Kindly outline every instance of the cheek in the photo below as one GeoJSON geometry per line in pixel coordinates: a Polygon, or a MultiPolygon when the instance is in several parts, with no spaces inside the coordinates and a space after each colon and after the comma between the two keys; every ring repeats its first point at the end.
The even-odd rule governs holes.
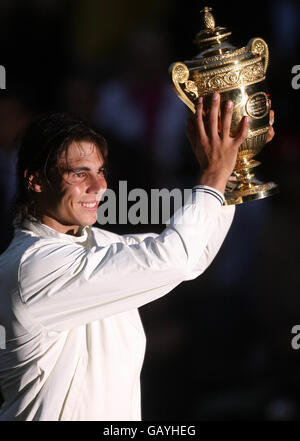
{"type": "Polygon", "coordinates": [[[85,192],[85,185],[83,184],[79,185],[75,185],[71,187],[70,192],[70,197],[74,198],[75,201],[75,198],[78,202],[81,198],[81,197],[85,192]]]}
{"type": "Polygon", "coordinates": [[[81,196],[84,192],[84,185],[68,185],[63,190],[63,195],[61,201],[63,205],[71,205],[76,206],[81,199],[81,196]]]}

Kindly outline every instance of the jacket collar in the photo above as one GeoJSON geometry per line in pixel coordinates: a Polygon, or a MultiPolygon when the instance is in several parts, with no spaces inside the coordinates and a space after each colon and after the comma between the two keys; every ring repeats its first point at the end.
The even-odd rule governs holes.
{"type": "Polygon", "coordinates": [[[70,242],[81,243],[82,245],[86,245],[88,240],[91,235],[91,227],[89,226],[80,227],[78,236],[75,236],[58,232],[52,228],[42,223],[32,216],[29,216],[23,221],[21,229],[24,230],[28,230],[35,235],[45,238],[49,238],[49,237],[66,240],[70,242]]]}

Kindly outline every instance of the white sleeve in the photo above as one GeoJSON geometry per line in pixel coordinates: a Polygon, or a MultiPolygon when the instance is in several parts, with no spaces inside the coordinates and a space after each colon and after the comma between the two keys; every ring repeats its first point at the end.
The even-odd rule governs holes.
{"type": "MultiPolygon", "coordinates": [[[[235,212],[235,205],[230,205],[228,206],[222,206],[219,214],[216,219],[214,232],[213,233],[208,241],[206,246],[198,261],[196,262],[195,266],[191,268],[191,271],[186,273],[185,281],[195,278],[205,271],[212,262],[220,249],[229,230],[233,220],[235,212]]],[[[123,235],[122,238],[129,244],[138,244],[151,235],[152,238],[156,238],[160,235],[156,233],[142,233],[140,234],[133,234],[123,235]]],[[[199,186],[193,188],[205,188],[215,192],[224,201],[223,195],[213,188],[206,186],[199,186]]]]}
{"type": "Polygon", "coordinates": [[[19,268],[19,284],[21,300],[27,304],[30,313],[45,327],[50,330],[63,330],[139,307],[166,294],[183,281],[195,277],[207,266],[216,253],[229,228],[229,220],[216,239],[211,239],[222,219],[222,210],[229,207],[221,207],[221,199],[203,187],[196,187],[183,209],[176,212],[163,232],[158,235],[147,235],[138,243],[129,244],[121,242],[114,243],[104,247],[98,246],[88,249],[74,243],[48,242],[43,245],[34,247],[24,255],[19,268]]]}

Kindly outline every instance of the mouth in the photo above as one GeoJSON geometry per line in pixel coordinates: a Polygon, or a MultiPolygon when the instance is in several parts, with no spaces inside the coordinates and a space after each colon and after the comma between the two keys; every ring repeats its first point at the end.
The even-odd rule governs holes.
{"type": "Polygon", "coordinates": [[[99,203],[99,201],[92,201],[88,202],[79,202],[80,205],[87,210],[92,212],[97,211],[99,203]]]}

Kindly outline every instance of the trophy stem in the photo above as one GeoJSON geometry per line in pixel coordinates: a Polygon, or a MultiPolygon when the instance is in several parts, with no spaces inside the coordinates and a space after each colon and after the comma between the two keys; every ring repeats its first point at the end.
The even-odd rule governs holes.
{"type": "Polygon", "coordinates": [[[254,173],[250,173],[250,169],[251,169],[261,164],[259,162],[252,159],[243,158],[242,160],[238,161],[238,162],[234,170],[234,173],[240,183],[240,188],[247,189],[253,188],[252,187],[256,184],[253,184],[254,173]]]}
{"type": "Polygon", "coordinates": [[[260,164],[258,161],[244,157],[237,162],[233,174],[236,178],[236,183],[227,186],[227,190],[225,194],[225,205],[234,205],[253,200],[265,198],[279,192],[278,187],[275,183],[271,182],[265,184],[256,179],[254,174],[249,171],[260,164]]]}

